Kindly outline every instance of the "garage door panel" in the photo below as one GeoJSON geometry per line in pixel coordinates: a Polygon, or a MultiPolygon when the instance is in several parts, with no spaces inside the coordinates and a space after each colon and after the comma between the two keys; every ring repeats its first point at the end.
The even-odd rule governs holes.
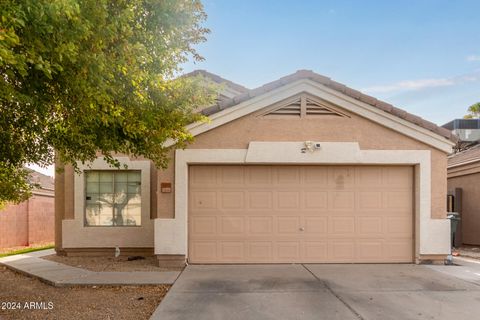
{"type": "Polygon", "coordinates": [[[412,167],[391,166],[384,168],[384,184],[389,187],[395,187],[399,188],[410,189],[413,183],[412,176],[412,167]]]}
{"type": "Polygon", "coordinates": [[[304,261],[307,262],[328,261],[328,245],[327,241],[305,241],[304,246],[304,261]]]}
{"type": "Polygon", "coordinates": [[[211,186],[215,186],[217,183],[217,168],[212,166],[200,166],[191,172],[189,179],[190,186],[194,187],[211,186]]]}
{"type": "Polygon", "coordinates": [[[223,261],[232,261],[241,262],[245,260],[245,246],[243,241],[224,241],[220,242],[220,256],[219,258],[223,261]]]}
{"type": "Polygon", "coordinates": [[[301,167],[302,174],[303,180],[302,178],[302,183],[310,187],[318,188],[327,187],[328,185],[328,168],[323,166],[314,166],[310,167],[301,167]]]}
{"type": "Polygon", "coordinates": [[[293,234],[291,233],[297,234],[299,233],[300,225],[300,217],[298,216],[279,216],[281,217],[277,217],[277,228],[278,234],[293,234]]]}
{"type": "Polygon", "coordinates": [[[273,228],[273,217],[269,216],[267,217],[258,216],[254,217],[249,217],[248,220],[248,233],[251,235],[262,235],[269,236],[272,234],[273,228]]]}
{"type": "Polygon", "coordinates": [[[245,218],[243,217],[232,217],[229,216],[225,217],[220,217],[221,223],[221,229],[220,233],[224,235],[243,235],[245,231],[245,227],[244,226],[245,222],[245,218]]]}
{"type": "Polygon", "coordinates": [[[384,171],[382,167],[365,167],[364,169],[356,171],[356,185],[365,188],[378,188],[382,186],[384,180],[383,177],[383,173],[384,171]]]}
{"type": "Polygon", "coordinates": [[[412,262],[413,256],[413,167],[346,166],[194,166],[190,168],[189,203],[189,262],[194,263],[283,263],[306,262],[314,263],[391,262],[412,262]]]}
{"type": "Polygon", "coordinates": [[[411,211],[413,199],[413,195],[411,190],[400,190],[398,191],[386,191],[382,194],[384,194],[384,203],[385,201],[384,208],[387,209],[402,210],[411,211]]]}
{"type": "Polygon", "coordinates": [[[235,166],[231,167],[226,167],[220,168],[220,181],[222,185],[226,185],[234,187],[241,187],[245,184],[244,177],[244,167],[238,166],[235,166]]]}
{"type": "Polygon", "coordinates": [[[384,218],[377,216],[368,216],[364,217],[356,217],[357,234],[361,237],[368,237],[383,238],[385,230],[384,223],[384,218]]]}
{"type": "Polygon", "coordinates": [[[373,190],[371,191],[360,191],[356,193],[356,199],[357,209],[362,211],[369,210],[367,211],[374,210],[382,210],[383,208],[383,202],[382,191],[378,190],[377,191],[373,190]]]}
{"type": "Polygon", "coordinates": [[[293,209],[299,209],[300,197],[299,192],[297,191],[279,191],[276,195],[277,203],[276,207],[278,210],[293,209]]]}
{"type": "Polygon", "coordinates": [[[262,167],[261,166],[258,166],[254,167],[248,167],[246,175],[247,179],[246,184],[250,187],[258,187],[272,185],[272,170],[266,170],[262,167]]]}
{"type": "Polygon", "coordinates": [[[380,262],[383,260],[385,248],[384,250],[384,240],[364,240],[362,241],[356,241],[356,262],[380,262]]]}
{"type": "Polygon", "coordinates": [[[189,251],[189,255],[191,260],[201,263],[212,263],[218,261],[217,250],[217,245],[216,241],[200,241],[198,240],[190,244],[189,251]]]}
{"type": "Polygon", "coordinates": [[[326,191],[305,191],[304,194],[304,208],[306,209],[310,209],[323,210],[328,208],[328,192],[326,191]]]}
{"type": "Polygon", "coordinates": [[[222,192],[220,193],[220,197],[221,209],[232,209],[237,210],[246,208],[245,207],[244,191],[231,191],[229,192],[222,192]]]}
{"type": "Polygon", "coordinates": [[[338,241],[332,241],[332,240],[328,242],[328,260],[335,262],[355,262],[355,242],[350,240],[338,241]]]}
{"type": "Polygon", "coordinates": [[[334,188],[336,190],[342,190],[354,187],[355,181],[355,174],[354,167],[343,167],[333,167],[329,168],[329,173],[328,178],[329,182],[329,186],[334,188]]]}
{"type": "Polygon", "coordinates": [[[307,215],[304,219],[304,232],[306,236],[311,235],[319,237],[323,237],[327,236],[328,228],[328,217],[308,216],[307,215]]]}
{"type": "Polygon", "coordinates": [[[290,187],[293,185],[299,185],[300,183],[300,168],[278,167],[277,167],[274,173],[276,174],[276,183],[278,187],[290,187]]]}
{"type": "Polygon", "coordinates": [[[386,224],[387,236],[390,237],[399,237],[410,238],[412,233],[412,217],[385,217],[386,224]]]}
{"type": "Polygon", "coordinates": [[[273,243],[269,241],[250,241],[248,244],[248,261],[257,262],[271,262],[274,256],[273,252],[274,248],[273,243]]]}
{"type": "Polygon", "coordinates": [[[404,240],[396,240],[398,241],[392,240],[386,240],[385,245],[386,250],[385,251],[386,257],[393,261],[404,262],[411,258],[413,247],[413,241],[410,239],[406,239],[404,240]]]}
{"type": "Polygon", "coordinates": [[[354,210],[355,206],[355,193],[352,191],[332,191],[330,192],[329,193],[329,198],[328,207],[330,210],[337,211],[349,211],[354,210]]]}
{"type": "Polygon", "coordinates": [[[196,191],[191,194],[190,208],[194,211],[207,210],[216,210],[217,208],[217,192],[213,191],[196,191]]]}
{"type": "Polygon", "coordinates": [[[197,236],[208,235],[216,235],[217,233],[217,217],[215,216],[193,216],[195,217],[191,217],[191,233],[197,236]]]}
{"type": "Polygon", "coordinates": [[[273,192],[271,191],[248,191],[247,194],[249,205],[249,209],[270,210],[272,209],[273,199],[273,192]]]}
{"type": "Polygon", "coordinates": [[[344,217],[331,217],[329,220],[329,236],[336,237],[352,237],[355,233],[355,217],[351,216],[346,216],[344,217]]]}
{"type": "Polygon", "coordinates": [[[301,246],[299,241],[280,241],[276,243],[277,253],[277,259],[281,262],[296,262],[300,261],[300,248],[301,246]]]}

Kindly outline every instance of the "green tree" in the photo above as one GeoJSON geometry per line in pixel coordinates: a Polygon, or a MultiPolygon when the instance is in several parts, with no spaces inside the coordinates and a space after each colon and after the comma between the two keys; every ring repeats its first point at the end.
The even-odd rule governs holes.
{"type": "Polygon", "coordinates": [[[480,103],[476,103],[472,105],[468,108],[468,114],[465,116],[463,117],[466,119],[479,118],[480,116],[480,103]]]}
{"type": "Polygon", "coordinates": [[[174,139],[181,148],[193,139],[185,128],[186,124],[202,119],[193,109],[213,102],[213,88],[207,87],[197,78],[176,77],[180,70],[180,65],[189,59],[202,60],[193,46],[204,41],[209,30],[201,26],[207,17],[199,0],[0,0],[0,186],[0,202],[11,201],[19,202],[28,197],[31,187],[26,178],[25,165],[33,162],[45,167],[55,162],[55,155],[63,163],[75,166],[77,160],[83,162],[92,161],[100,151],[112,166],[120,166],[112,156],[116,152],[149,158],[160,168],[168,164],[168,148],[162,146],[167,139],[174,139]]]}

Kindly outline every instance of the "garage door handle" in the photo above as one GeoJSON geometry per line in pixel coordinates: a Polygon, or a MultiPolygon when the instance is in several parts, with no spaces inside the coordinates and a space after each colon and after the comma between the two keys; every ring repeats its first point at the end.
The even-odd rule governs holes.
{"type": "Polygon", "coordinates": [[[300,227],[299,229],[300,231],[304,231],[306,229],[304,227],[300,227]]]}

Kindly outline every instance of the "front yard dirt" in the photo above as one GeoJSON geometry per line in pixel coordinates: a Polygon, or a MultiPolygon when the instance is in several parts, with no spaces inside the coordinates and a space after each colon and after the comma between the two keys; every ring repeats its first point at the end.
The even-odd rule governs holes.
{"type": "Polygon", "coordinates": [[[117,258],[113,257],[99,257],[77,256],[70,257],[68,256],[58,256],[54,254],[47,256],[41,258],[71,266],[85,269],[96,272],[115,272],[138,271],[176,271],[176,270],[180,271],[184,268],[159,268],[157,259],[154,256],[143,259],[128,261],[128,257],[121,256],[117,258]]]}
{"type": "Polygon", "coordinates": [[[57,288],[46,284],[38,280],[16,273],[0,265],[0,319],[113,319],[148,319],[171,287],[167,285],[147,286],[122,286],[78,287],[57,288]]]}

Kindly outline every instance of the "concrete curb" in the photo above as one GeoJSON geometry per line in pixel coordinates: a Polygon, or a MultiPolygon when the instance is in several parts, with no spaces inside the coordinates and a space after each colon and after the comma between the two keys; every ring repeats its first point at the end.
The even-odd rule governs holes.
{"type": "Polygon", "coordinates": [[[34,277],[50,285],[57,287],[80,286],[129,286],[150,285],[173,284],[181,272],[177,271],[143,272],[96,272],[69,266],[59,263],[46,260],[40,257],[54,254],[54,249],[40,251],[1,258],[0,263],[10,269],[28,276],[34,277]]]}

